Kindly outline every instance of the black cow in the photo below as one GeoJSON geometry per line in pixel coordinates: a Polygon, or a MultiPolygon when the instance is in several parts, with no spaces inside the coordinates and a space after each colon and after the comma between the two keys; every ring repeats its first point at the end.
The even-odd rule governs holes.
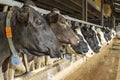
{"type": "Polygon", "coordinates": [[[72,26],[73,31],[75,32],[78,37],[79,37],[80,41],[78,45],[71,45],[71,46],[75,52],[79,54],[86,53],[87,53],[89,49],[87,44],[84,40],[80,30],[81,29],[76,26],[72,26]]]}
{"type": "Polygon", "coordinates": [[[111,40],[112,38],[111,37],[111,33],[110,29],[103,27],[105,28],[101,28],[102,32],[104,33],[104,37],[107,42],[111,40]]]}
{"type": "Polygon", "coordinates": [[[84,37],[90,46],[93,51],[97,53],[98,51],[99,53],[100,46],[98,45],[99,43],[97,39],[96,34],[94,31],[93,29],[92,31],[92,26],[88,27],[85,26],[81,28],[81,31],[84,37]]]}
{"type": "MultiPolygon", "coordinates": [[[[12,32],[13,36],[13,42],[17,51],[17,52],[29,54],[36,55],[36,56],[49,55],[52,57],[61,57],[61,44],[57,39],[53,32],[52,31],[50,27],[46,22],[43,17],[41,17],[39,13],[32,8],[27,5],[26,5],[21,8],[16,7],[12,7],[12,9],[11,9],[13,13],[11,19],[10,23],[11,23],[12,32]]],[[[1,12],[0,15],[0,68],[5,59],[11,56],[11,52],[9,48],[8,42],[6,36],[5,30],[6,22],[6,17],[8,12],[1,12]]]]}

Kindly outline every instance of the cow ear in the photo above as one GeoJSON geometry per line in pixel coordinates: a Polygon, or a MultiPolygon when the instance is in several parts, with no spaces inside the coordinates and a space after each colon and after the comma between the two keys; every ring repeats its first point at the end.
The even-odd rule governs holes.
{"type": "Polygon", "coordinates": [[[28,24],[29,17],[29,13],[25,12],[21,12],[18,17],[19,22],[20,22],[26,25],[28,24]]]}
{"type": "Polygon", "coordinates": [[[60,14],[55,13],[54,14],[50,14],[48,17],[48,22],[51,23],[57,23],[59,15],[60,14]]]}

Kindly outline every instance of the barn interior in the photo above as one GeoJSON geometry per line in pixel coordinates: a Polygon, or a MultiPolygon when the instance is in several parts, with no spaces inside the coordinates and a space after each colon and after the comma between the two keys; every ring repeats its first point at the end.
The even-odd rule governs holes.
{"type": "MultiPolygon", "coordinates": [[[[32,68],[34,70],[30,72],[27,73],[30,73],[26,75],[26,74],[18,76],[17,77],[16,75],[14,80],[120,80],[120,70],[119,72],[120,66],[120,53],[119,55],[120,47],[120,40],[115,34],[115,37],[107,44],[101,47],[100,52],[96,54],[96,53],[91,54],[94,56],[90,57],[90,58],[83,55],[78,56],[72,55],[76,57],[66,60],[62,59],[57,59],[55,62],[55,64],[45,66],[45,64],[40,64],[44,67],[40,67],[42,68],[36,70],[32,68]]],[[[63,16],[69,16],[75,23],[78,19],[81,24],[91,25],[105,28],[107,27],[111,30],[116,30],[116,27],[120,25],[120,0],[32,0],[38,8],[43,9],[46,11],[50,11],[54,8],[56,8],[60,10],[61,14],[65,15],[63,16]]],[[[10,7],[14,5],[19,5],[15,2],[21,3],[20,4],[25,2],[27,0],[0,0],[0,10],[2,13],[3,9],[7,8],[6,6],[10,6],[8,7],[10,10],[10,7]]],[[[74,54],[74,51],[70,51],[73,52],[74,54]]],[[[70,57],[70,55],[67,56],[70,57]]],[[[45,59],[47,59],[46,56],[45,59]]],[[[41,61],[43,59],[42,57],[41,61]]]]}
{"type": "MultiPolygon", "coordinates": [[[[68,15],[75,18],[89,22],[94,23],[99,25],[112,27],[112,26],[114,22],[111,22],[115,20],[113,19],[116,18],[115,21],[116,19],[116,26],[119,21],[119,7],[120,1],[118,0],[87,0],[89,1],[83,0],[65,0],[67,1],[61,0],[50,0],[52,1],[48,0],[34,0],[35,4],[39,7],[44,9],[51,10],[53,8],[58,8],[64,15],[68,15]],[[103,12],[100,11],[104,10],[103,11],[103,12]],[[69,6],[68,4],[69,2],[69,6]]],[[[17,1],[24,2],[24,0],[23,0],[19,0],[17,1]]]]}

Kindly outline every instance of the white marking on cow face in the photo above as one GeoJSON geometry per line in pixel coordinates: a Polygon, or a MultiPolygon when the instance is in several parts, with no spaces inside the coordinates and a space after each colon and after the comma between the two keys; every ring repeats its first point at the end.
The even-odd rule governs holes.
{"type": "Polygon", "coordinates": [[[115,39],[116,33],[114,29],[113,29],[111,30],[112,34],[111,36],[113,40],[114,37],[115,39]]]}
{"type": "Polygon", "coordinates": [[[99,39],[97,35],[97,33],[95,29],[95,26],[93,26],[92,29],[96,34],[96,38],[97,38],[99,44],[97,44],[101,47],[102,46],[99,39]]]}
{"type": "Polygon", "coordinates": [[[76,29],[77,34],[81,35],[85,43],[86,41],[87,45],[88,49],[89,49],[87,53],[85,53],[87,57],[91,57],[93,55],[90,53],[94,53],[92,49],[91,49],[89,45],[85,39],[82,33],[81,34],[81,29],[79,28],[76,29]]]}
{"type": "Polygon", "coordinates": [[[99,35],[100,33],[101,43],[102,45],[106,45],[107,43],[104,37],[104,34],[99,27],[98,29],[97,27],[96,31],[99,35]]]}

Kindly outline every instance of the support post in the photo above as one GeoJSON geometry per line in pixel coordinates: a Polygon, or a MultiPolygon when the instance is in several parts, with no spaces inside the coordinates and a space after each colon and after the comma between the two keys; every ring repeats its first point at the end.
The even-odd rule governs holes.
{"type": "Polygon", "coordinates": [[[113,27],[115,30],[115,16],[113,16],[113,27]]]}
{"type": "Polygon", "coordinates": [[[87,0],[82,0],[82,7],[83,5],[82,13],[83,11],[82,15],[82,19],[85,21],[87,21],[87,9],[88,5],[86,4],[88,4],[87,0]]]}
{"type": "Polygon", "coordinates": [[[110,24],[111,20],[108,16],[107,21],[107,27],[110,27],[110,24]]]}
{"type": "Polygon", "coordinates": [[[103,9],[103,0],[101,0],[101,26],[104,26],[104,20],[103,9]]]}

